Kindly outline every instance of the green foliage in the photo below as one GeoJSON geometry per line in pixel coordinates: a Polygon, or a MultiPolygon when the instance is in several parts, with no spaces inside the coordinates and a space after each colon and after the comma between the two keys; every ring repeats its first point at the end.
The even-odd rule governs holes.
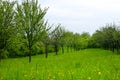
{"type": "Polygon", "coordinates": [[[7,57],[23,57],[28,55],[28,49],[25,45],[26,40],[22,38],[21,39],[22,35],[20,34],[16,34],[18,35],[13,36],[9,39],[10,45],[7,49],[9,52],[9,56],[7,57]]]}
{"type": "Polygon", "coordinates": [[[75,40],[74,41],[74,36],[73,32],[67,31],[64,33],[63,39],[64,37],[64,43],[66,48],[67,46],[67,52],[69,52],[71,48],[72,49],[73,48],[75,40]]]}
{"type": "Polygon", "coordinates": [[[114,51],[116,48],[118,52],[120,45],[120,33],[118,27],[114,24],[111,25],[106,25],[106,27],[101,28],[101,29],[96,31],[96,33],[94,33],[92,37],[94,41],[91,43],[94,43],[95,46],[102,47],[102,48],[112,50],[114,53],[114,51]]]}
{"type": "Polygon", "coordinates": [[[74,39],[73,41],[74,45],[74,49],[76,50],[80,50],[82,46],[81,45],[81,40],[82,42],[80,34],[76,34],[78,33],[74,34],[73,38],[74,36],[73,40],[74,39]]]}
{"type": "Polygon", "coordinates": [[[18,27],[20,27],[20,31],[21,29],[24,36],[27,40],[26,41],[26,46],[28,47],[29,53],[29,62],[31,62],[32,48],[33,45],[37,43],[36,42],[40,40],[41,36],[43,36],[44,32],[46,31],[46,27],[44,26],[45,20],[44,22],[44,17],[46,13],[47,9],[41,9],[40,5],[38,4],[38,0],[25,0],[27,1],[22,1],[22,2],[21,6],[20,4],[17,4],[16,16],[17,20],[18,27]]]}
{"type": "Polygon", "coordinates": [[[30,63],[27,62],[28,57],[23,58],[7,59],[1,61],[0,68],[0,80],[38,80],[119,80],[120,78],[120,60],[119,55],[115,55],[110,51],[99,49],[84,49],[86,50],[77,51],[67,54],[67,53],[57,56],[53,56],[55,55],[51,53],[47,59],[42,55],[33,56],[33,61],[30,63]]]}
{"type": "Polygon", "coordinates": [[[120,43],[120,33],[119,26],[118,26],[114,24],[109,24],[96,31],[91,37],[89,34],[90,33],[85,32],[81,34],[77,33],[69,32],[71,31],[67,31],[60,25],[62,24],[57,25],[55,29],[51,30],[53,26],[49,26],[47,21],[44,20],[44,16],[45,16],[48,9],[49,8],[46,8],[42,9],[38,2],[38,0],[22,0],[20,5],[18,2],[5,0],[6,1],[0,0],[0,44],[0,60],[1,58],[14,57],[20,57],[29,56],[29,62],[31,62],[31,56],[34,55],[41,54],[45,53],[47,58],[49,52],[56,52],[56,56],[58,52],[61,49],[63,54],[64,52],[65,47],[67,50],[67,52],[73,51],[73,49],[77,51],[80,50],[88,48],[102,48],[113,51],[117,51],[117,53],[119,53],[120,43]]]}
{"type": "Polygon", "coordinates": [[[63,36],[65,31],[64,30],[61,26],[60,23],[52,32],[51,37],[52,43],[54,47],[55,53],[56,51],[56,56],[59,50],[60,45],[61,45],[65,44],[63,43],[62,42],[63,37],[62,39],[63,36]]]}
{"type": "Polygon", "coordinates": [[[54,50],[53,45],[49,45],[48,48],[48,52],[54,52],[54,50]]]}
{"type": "Polygon", "coordinates": [[[81,49],[89,48],[88,47],[88,43],[90,39],[90,37],[89,33],[85,32],[81,34],[80,42],[81,44],[81,49]]]}
{"type": "Polygon", "coordinates": [[[43,54],[44,52],[44,46],[42,42],[37,42],[37,43],[33,45],[32,50],[33,54],[32,52],[32,55],[43,54]]]}
{"type": "Polygon", "coordinates": [[[9,52],[8,51],[3,49],[2,51],[1,49],[1,59],[5,59],[8,58],[9,52]]]}
{"type": "Polygon", "coordinates": [[[5,56],[2,55],[6,55],[7,56],[6,48],[9,46],[9,42],[8,41],[11,36],[12,35],[13,35],[15,31],[14,32],[15,27],[14,16],[15,15],[14,12],[13,8],[15,3],[16,2],[3,1],[1,0],[0,3],[0,59],[5,56]],[[3,51],[4,50],[6,51],[3,51]]]}

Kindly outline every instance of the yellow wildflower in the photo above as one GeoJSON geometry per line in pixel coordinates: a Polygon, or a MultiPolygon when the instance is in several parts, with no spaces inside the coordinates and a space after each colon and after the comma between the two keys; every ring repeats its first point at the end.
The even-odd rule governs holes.
{"type": "Polygon", "coordinates": [[[36,73],[39,74],[39,71],[37,69],[36,73]]]}
{"type": "Polygon", "coordinates": [[[91,80],[91,77],[88,77],[88,80],[91,80]]]}
{"type": "Polygon", "coordinates": [[[29,75],[25,74],[24,77],[27,77],[29,75]]]}
{"type": "Polygon", "coordinates": [[[61,76],[64,77],[64,74],[61,76]]]}
{"type": "Polygon", "coordinates": [[[1,80],[3,80],[3,77],[1,77],[1,80]]]}
{"type": "Polygon", "coordinates": [[[101,75],[101,72],[99,70],[98,75],[101,75]]]}
{"type": "Polygon", "coordinates": [[[55,79],[55,76],[52,77],[55,79]]]}

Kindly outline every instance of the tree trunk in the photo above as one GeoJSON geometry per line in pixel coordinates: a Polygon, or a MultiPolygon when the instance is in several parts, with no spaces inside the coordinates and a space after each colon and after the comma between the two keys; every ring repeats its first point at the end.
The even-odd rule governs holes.
{"type": "Polygon", "coordinates": [[[76,45],[74,43],[74,51],[76,51],[76,45]]]}
{"type": "Polygon", "coordinates": [[[1,53],[2,55],[2,50],[0,48],[0,63],[1,61],[2,57],[1,53]]]}
{"type": "Polygon", "coordinates": [[[62,46],[62,52],[64,55],[64,46],[62,44],[61,48],[62,46]]]}
{"type": "Polygon", "coordinates": [[[113,41],[113,42],[113,51],[114,53],[116,48],[115,41],[113,41]]]}
{"type": "Polygon", "coordinates": [[[57,45],[55,49],[56,55],[58,54],[57,47],[57,45]]]}
{"type": "Polygon", "coordinates": [[[29,64],[31,61],[31,57],[32,51],[30,46],[29,51],[29,64]]]}
{"type": "Polygon", "coordinates": [[[114,46],[115,48],[114,43],[113,41],[112,43],[112,47],[111,45],[112,51],[114,54],[114,48],[115,50],[114,46]]]}
{"type": "Polygon", "coordinates": [[[73,50],[73,46],[71,44],[71,53],[73,50]]]}
{"type": "Polygon", "coordinates": [[[69,53],[69,46],[67,46],[67,53],[69,53]]]}
{"type": "Polygon", "coordinates": [[[119,52],[119,41],[117,39],[116,44],[117,52],[119,52]]]}
{"type": "Polygon", "coordinates": [[[48,44],[45,45],[45,49],[46,59],[48,56],[48,44]]]}
{"type": "Polygon", "coordinates": [[[55,45],[55,50],[56,56],[58,53],[58,47],[59,46],[55,45]]]}
{"type": "Polygon", "coordinates": [[[56,54],[57,56],[57,52],[56,50],[56,54]]]}
{"type": "Polygon", "coordinates": [[[114,54],[114,48],[113,46],[112,51],[114,54]]]}

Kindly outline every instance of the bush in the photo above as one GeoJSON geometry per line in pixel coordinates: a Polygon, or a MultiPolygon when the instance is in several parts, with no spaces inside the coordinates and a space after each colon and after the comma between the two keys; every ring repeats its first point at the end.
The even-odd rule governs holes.
{"type": "Polygon", "coordinates": [[[52,45],[49,45],[48,48],[48,52],[54,52],[54,49],[52,45]]]}
{"type": "Polygon", "coordinates": [[[6,50],[2,50],[1,53],[1,58],[3,59],[8,58],[8,56],[9,52],[6,50]]]}
{"type": "Polygon", "coordinates": [[[44,52],[44,48],[45,50],[43,43],[41,42],[37,42],[37,43],[33,45],[32,50],[32,55],[43,54],[44,52]]]}

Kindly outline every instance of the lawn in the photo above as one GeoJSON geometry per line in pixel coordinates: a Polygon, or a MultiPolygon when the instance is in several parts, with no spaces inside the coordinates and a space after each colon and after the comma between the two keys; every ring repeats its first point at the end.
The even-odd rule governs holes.
{"type": "Polygon", "coordinates": [[[50,53],[48,58],[46,59],[44,54],[42,55],[33,56],[32,58],[32,62],[30,63],[28,63],[28,57],[20,58],[5,59],[0,62],[0,80],[120,80],[120,55],[115,54],[110,51],[99,49],[86,49],[84,50],[78,51],[74,51],[69,53],[65,53],[63,54],[59,53],[57,56],[52,53],[50,53]]]}

